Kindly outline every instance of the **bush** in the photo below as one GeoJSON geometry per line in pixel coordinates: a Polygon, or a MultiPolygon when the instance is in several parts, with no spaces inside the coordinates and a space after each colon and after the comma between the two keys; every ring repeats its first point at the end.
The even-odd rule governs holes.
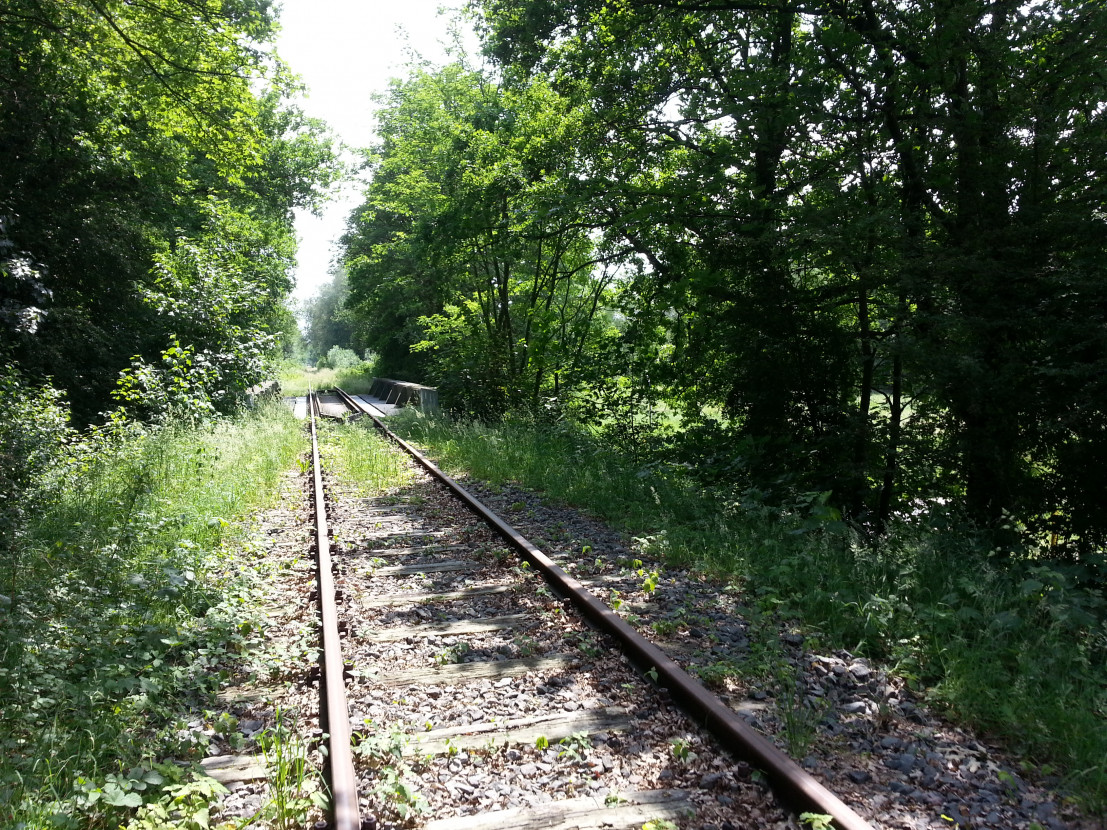
{"type": "Polygon", "coordinates": [[[15,596],[15,584],[20,564],[18,541],[27,517],[40,508],[48,496],[52,475],[60,466],[66,450],[74,438],[63,393],[49,386],[35,388],[28,386],[16,372],[9,368],[0,370],[0,556],[4,569],[2,575],[4,590],[0,592],[15,596]]]}
{"type": "Polygon", "coordinates": [[[353,368],[359,366],[362,362],[361,358],[352,350],[337,346],[333,346],[328,352],[326,357],[327,363],[329,368],[338,369],[344,369],[353,368]]]}
{"type": "MultiPolygon", "coordinates": [[[[180,726],[207,705],[237,659],[261,645],[263,612],[256,602],[254,587],[267,563],[245,540],[242,554],[231,554],[248,525],[239,520],[269,500],[303,446],[301,425],[280,402],[269,402],[234,419],[216,419],[195,428],[179,423],[145,431],[131,422],[111,425],[79,443],[69,442],[54,468],[31,465],[35,479],[49,484],[49,509],[27,510],[17,544],[22,558],[19,595],[9,611],[0,610],[0,827],[117,829],[141,802],[158,804],[187,773],[165,759],[187,762],[205,757],[206,735],[180,726]]],[[[22,396],[3,395],[5,415],[16,405],[42,419],[40,390],[23,390],[22,396]]],[[[184,817],[163,826],[199,827],[184,817]]],[[[4,392],[11,392],[11,378],[4,378],[4,392]]]]}

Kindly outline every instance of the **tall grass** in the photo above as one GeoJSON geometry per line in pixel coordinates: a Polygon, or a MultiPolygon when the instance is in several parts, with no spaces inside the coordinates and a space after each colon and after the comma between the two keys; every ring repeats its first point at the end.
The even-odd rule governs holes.
{"type": "Polygon", "coordinates": [[[699,486],[682,467],[636,464],[581,429],[511,420],[495,425],[460,423],[406,411],[389,425],[426,449],[448,470],[495,483],[516,482],[605,518],[639,538],[643,550],[674,566],[687,566],[744,588],[745,600],[802,622],[814,637],[830,647],[846,648],[890,663],[931,700],[965,722],[1002,738],[1042,772],[1059,774],[1093,811],[1107,810],[1107,604],[1090,564],[1063,564],[992,549],[953,515],[907,516],[879,542],[863,541],[847,529],[816,494],[799,494],[791,504],[768,506],[753,493],[699,486]]]}
{"type": "Polygon", "coordinates": [[[282,394],[289,396],[304,396],[310,389],[319,390],[340,387],[351,394],[363,394],[369,391],[373,378],[374,364],[364,363],[359,366],[345,369],[316,368],[290,364],[281,368],[280,377],[282,394]]]}
{"type": "Polygon", "coordinates": [[[354,424],[342,424],[322,422],[319,429],[320,449],[324,459],[324,467],[366,496],[375,496],[404,487],[414,481],[414,473],[408,456],[365,422],[354,424]]]}
{"type": "Polygon", "coordinates": [[[204,702],[204,694],[219,685],[227,658],[241,645],[246,601],[227,558],[240,518],[273,498],[280,478],[303,447],[301,425],[277,403],[242,417],[196,429],[174,428],[107,441],[60,479],[47,511],[32,518],[21,542],[20,571],[8,576],[17,589],[10,612],[0,618],[0,819],[2,826],[116,827],[154,783],[178,773],[158,763],[165,757],[189,758],[194,737],[176,715],[204,702]]]}

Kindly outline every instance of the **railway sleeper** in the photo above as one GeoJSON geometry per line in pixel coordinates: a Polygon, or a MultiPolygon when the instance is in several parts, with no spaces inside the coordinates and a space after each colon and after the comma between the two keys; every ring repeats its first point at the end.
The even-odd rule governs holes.
{"type": "MultiPolygon", "coordinates": [[[[799,828],[754,769],[733,757],[672,702],[668,691],[647,680],[614,645],[616,640],[591,628],[530,566],[504,553],[503,533],[474,515],[438,482],[420,471],[402,493],[368,501],[331,480],[327,499],[333,507],[335,590],[344,595],[343,660],[351,668],[345,685],[348,725],[355,741],[354,766],[362,827],[397,828],[420,824],[440,830],[482,828],[717,827],[723,830],[751,827],[799,828]]],[[[342,418],[331,396],[322,397],[316,410],[342,418]]]]}
{"type": "MultiPolygon", "coordinates": [[[[613,652],[612,643],[566,609],[533,572],[477,557],[483,545],[393,548],[388,543],[428,531],[417,511],[407,515],[412,528],[394,527],[391,535],[368,537],[358,525],[374,523],[377,515],[341,510],[339,537],[354,540],[336,555],[341,582],[354,608],[344,652],[359,668],[348,687],[362,810],[380,827],[401,826],[410,814],[399,793],[416,793],[436,817],[426,828],[639,828],[652,821],[699,827],[717,817],[722,828],[752,814],[780,823],[788,819],[764,786],[733,772],[733,764],[712,741],[672,705],[666,692],[643,680],[626,659],[613,652]],[[429,581],[463,576],[483,583],[458,590],[421,590],[429,581]],[[388,566],[365,567],[364,543],[388,545],[388,566]]],[[[450,535],[480,537],[491,532],[473,519],[466,527],[454,516],[457,527],[450,535]]]]}

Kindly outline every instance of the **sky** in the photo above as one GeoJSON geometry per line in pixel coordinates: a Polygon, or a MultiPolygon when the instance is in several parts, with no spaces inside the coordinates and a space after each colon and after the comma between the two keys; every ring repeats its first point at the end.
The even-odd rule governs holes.
{"type": "MultiPolygon", "coordinates": [[[[278,53],[308,86],[308,97],[298,103],[308,115],[324,119],[343,142],[352,147],[367,147],[373,140],[373,94],[386,90],[390,78],[403,77],[412,50],[435,62],[444,62],[450,15],[438,13],[441,6],[448,11],[461,5],[434,0],[282,0],[280,17],[282,32],[276,43],[278,53]]],[[[344,230],[347,215],[360,202],[357,185],[349,185],[316,217],[306,211],[296,212],[296,231],[300,240],[294,299],[301,302],[315,295],[319,287],[329,281],[328,271],[334,253],[332,247],[344,230]]]]}

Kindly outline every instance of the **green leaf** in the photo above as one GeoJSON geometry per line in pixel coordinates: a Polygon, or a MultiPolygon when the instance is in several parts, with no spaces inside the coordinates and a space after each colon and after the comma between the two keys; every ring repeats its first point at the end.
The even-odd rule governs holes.
{"type": "Polygon", "coordinates": [[[119,807],[129,807],[133,808],[141,806],[143,802],[141,796],[135,792],[126,792],[119,788],[113,785],[108,785],[105,789],[103,796],[103,801],[108,804],[119,807]]]}

